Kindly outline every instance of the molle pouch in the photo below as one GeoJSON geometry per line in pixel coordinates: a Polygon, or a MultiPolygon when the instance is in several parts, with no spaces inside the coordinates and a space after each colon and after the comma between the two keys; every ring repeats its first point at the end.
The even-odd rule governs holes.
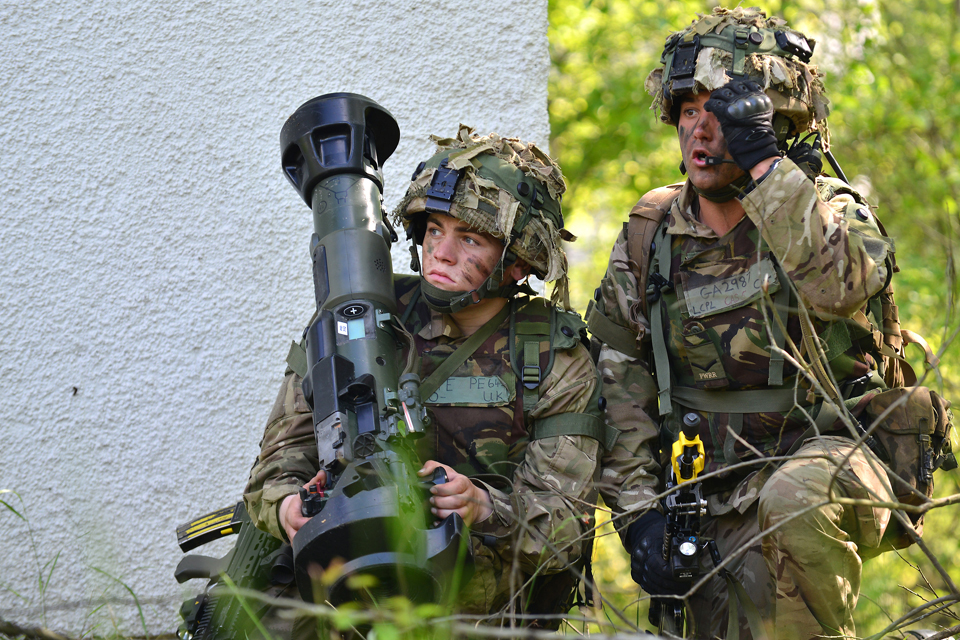
{"type": "Polygon", "coordinates": [[[683,331],[681,335],[682,349],[691,368],[695,386],[702,389],[717,389],[729,386],[727,376],[718,350],[711,335],[711,331],[698,321],[683,323],[683,331]]]}
{"type": "MultiPolygon", "coordinates": [[[[957,467],[957,461],[952,451],[951,436],[953,421],[949,402],[927,387],[900,387],[878,393],[869,399],[859,420],[867,429],[889,409],[888,413],[873,432],[867,443],[878,457],[889,466],[888,476],[897,499],[904,504],[921,505],[933,494],[934,484],[933,472],[938,469],[950,470],[957,467]]],[[[889,540],[898,536],[890,531],[886,537],[897,549],[907,545],[912,541],[901,530],[899,540],[889,540]]],[[[918,533],[922,531],[922,514],[908,514],[913,522],[918,533]]],[[[891,529],[900,530],[892,525],[891,529]]]]}
{"type": "Polygon", "coordinates": [[[781,289],[772,260],[767,255],[757,260],[755,254],[737,256],[715,260],[695,261],[704,255],[700,254],[682,262],[680,269],[681,287],[677,294],[682,321],[681,350],[691,366],[694,386],[701,389],[720,389],[729,386],[728,376],[723,367],[716,329],[709,328],[717,324],[717,319],[712,317],[750,305],[763,295],[764,287],[771,296],[781,289]]]}

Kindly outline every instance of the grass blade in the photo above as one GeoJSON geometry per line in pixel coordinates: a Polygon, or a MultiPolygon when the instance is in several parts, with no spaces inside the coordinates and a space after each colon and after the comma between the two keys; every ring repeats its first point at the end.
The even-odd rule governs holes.
{"type": "Polygon", "coordinates": [[[122,586],[132,597],[138,612],[145,638],[149,640],[150,636],[146,626],[145,617],[143,613],[142,607],[134,591],[128,585],[118,578],[103,570],[96,567],[90,567],[94,570],[110,578],[122,586]]]}

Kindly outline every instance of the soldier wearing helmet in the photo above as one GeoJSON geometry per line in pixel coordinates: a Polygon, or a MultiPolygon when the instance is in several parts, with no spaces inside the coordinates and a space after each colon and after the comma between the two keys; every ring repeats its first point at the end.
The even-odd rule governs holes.
{"type": "MultiPolygon", "coordinates": [[[[888,508],[832,503],[828,497],[890,499],[890,483],[872,452],[852,441],[850,408],[869,391],[893,383],[876,353],[883,336],[866,320],[867,302],[887,288],[894,268],[892,243],[882,234],[869,206],[849,184],[821,175],[820,147],[828,151],[827,107],[821,75],[810,62],[815,42],[756,9],[717,9],[668,37],[660,63],[645,82],[661,121],[675,126],[687,181],[652,191],[641,198],[613,247],[608,269],[585,318],[598,342],[609,424],[644,431],[648,447],[639,461],[647,473],[647,506],[621,533],[635,580],[651,595],[688,593],[695,582],[677,578],[662,558],[665,519],[656,497],[670,474],[669,454],[686,415],[699,427],[708,477],[700,484],[706,504],[701,535],[713,539],[770,631],[779,639],[855,635],[852,613],[858,599],[861,559],[879,552],[892,515],[888,508]]],[[[723,637],[728,631],[728,585],[717,575],[688,596],[692,637],[723,637]]],[[[761,633],[746,622],[748,603],[741,602],[740,637],[761,633]]],[[[705,552],[701,560],[702,575],[714,568],[705,552]]]]}
{"type": "MultiPolygon", "coordinates": [[[[394,277],[400,320],[410,340],[401,357],[418,363],[422,396],[433,417],[426,436],[417,441],[423,477],[443,466],[449,481],[432,489],[432,511],[439,520],[457,511],[470,528],[476,571],[457,598],[461,612],[488,615],[502,614],[511,607],[528,624],[534,614],[565,613],[572,601],[575,576],[567,569],[579,561],[589,538],[600,456],[615,457],[608,475],[632,466],[638,446],[630,450],[602,420],[599,377],[585,346],[585,324],[567,308],[567,263],[560,241],[574,239],[564,229],[560,203],[565,185],[559,166],[535,145],[496,135],[478,136],[462,125],[454,138],[434,138],[439,152],[419,165],[393,216],[411,238],[415,274],[394,277]],[[553,303],[536,296],[526,281],[530,272],[554,284],[553,303]]],[[[291,539],[306,520],[300,516],[298,488],[324,478],[318,473],[311,415],[300,388],[300,375],[291,367],[269,420],[257,463],[252,470],[244,499],[252,519],[259,527],[283,539],[291,539]]],[[[608,503],[617,507],[619,496],[606,493],[608,503]]],[[[533,623],[556,626],[558,620],[533,623]]]]}

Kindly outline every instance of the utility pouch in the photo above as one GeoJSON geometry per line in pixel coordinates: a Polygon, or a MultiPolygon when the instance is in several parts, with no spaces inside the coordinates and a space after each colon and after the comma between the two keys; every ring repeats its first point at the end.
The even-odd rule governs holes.
{"type": "MultiPolygon", "coordinates": [[[[866,442],[874,452],[889,468],[888,477],[897,500],[903,504],[922,505],[934,492],[934,471],[938,469],[950,470],[957,467],[957,461],[952,451],[951,436],[953,420],[949,402],[927,387],[900,387],[877,393],[868,399],[859,420],[867,430],[887,412],[866,442]]],[[[892,523],[884,539],[896,548],[908,546],[913,540],[894,523],[892,523]]],[[[917,532],[922,533],[923,514],[908,514],[917,532]]]]}

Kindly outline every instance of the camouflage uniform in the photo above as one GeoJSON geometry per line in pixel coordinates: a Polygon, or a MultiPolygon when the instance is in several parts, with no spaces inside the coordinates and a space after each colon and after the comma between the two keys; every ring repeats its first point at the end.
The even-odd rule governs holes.
{"type": "MultiPolygon", "coordinates": [[[[838,465],[842,467],[833,490],[837,496],[887,498],[892,494],[885,474],[871,451],[853,451],[853,442],[840,436],[808,439],[789,462],[779,466],[764,459],[787,454],[810,425],[821,405],[807,378],[798,374],[791,362],[773,363],[771,345],[778,312],[765,302],[765,293],[774,299],[782,287],[791,287],[789,314],[781,310],[780,319],[786,321],[786,351],[809,362],[803,341],[797,298],[806,306],[841,391],[851,390],[878,366],[861,342],[875,337],[843,319],[860,316],[867,301],[887,285],[892,246],[854,193],[818,179],[817,187],[790,159],[785,159],[741,201],[747,215],[721,239],[698,219],[698,199],[688,182],[674,201],[665,222],[670,251],[669,279],[672,289],[662,288],[663,325],[673,387],[673,410],[660,427],[650,323],[639,302],[648,285],[640,282],[639,257],[630,255],[626,224],[615,244],[596,300],[596,312],[636,339],[637,350],[627,355],[604,343],[598,360],[608,404],[607,419],[618,428],[633,428],[651,439],[659,432],[665,453],[676,436],[685,408],[684,391],[717,392],[718,399],[729,392],[794,390],[795,398],[784,408],[757,411],[749,402],[738,408],[742,414],[700,410],[707,472],[717,472],[702,482],[709,509],[702,533],[713,538],[767,621],[775,624],[779,639],[855,633],[851,613],[858,597],[861,556],[877,550],[890,518],[889,510],[829,504],[827,489],[838,465]],[[759,541],[758,532],[779,523],[783,526],[759,541]]],[[[725,633],[727,587],[716,577],[691,596],[695,637],[721,636],[725,633]]],[[[654,450],[643,456],[647,490],[652,495],[661,484],[654,450]]],[[[820,429],[841,436],[849,433],[838,419],[820,429]]],[[[742,637],[751,637],[744,616],[740,618],[742,637]]]]}
{"type": "MultiPolygon", "coordinates": [[[[471,539],[476,561],[476,572],[458,597],[462,613],[495,614],[508,606],[511,594],[522,594],[524,583],[537,571],[547,575],[560,572],[580,558],[591,526],[598,485],[609,504],[633,506],[629,490],[621,501],[614,488],[633,471],[637,444],[628,449],[622,441],[606,456],[612,461],[603,479],[610,481],[610,490],[604,490],[597,464],[604,448],[591,437],[564,435],[531,439],[540,421],[559,414],[582,415],[585,421],[600,421],[598,374],[575,330],[556,333],[551,354],[548,342],[541,342],[540,365],[543,371],[553,359],[549,375],[541,382],[538,403],[525,411],[522,387],[510,366],[509,317],[427,402],[434,422],[418,444],[420,461],[435,459],[466,475],[489,492],[494,515],[472,526],[471,539]],[[460,385],[483,386],[465,393],[460,385]]],[[[286,537],[278,521],[278,505],[314,475],[318,466],[311,414],[301,391],[299,376],[288,370],[269,420],[244,498],[255,525],[278,537],[286,537]]],[[[420,375],[425,378],[466,340],[453,320],[418,301],[405,327],[413,334],[420,361],[420,375]]],[[[401,275],[394,278],[401,315],[410,302],[419,278],[401,275]]],[[[520,310],[512,315],[514,323],[535,320],[522,310],[523,300],[516,300],[520,310]]],[[[573,326],[580,322],[578,315],[558,312],[571,317],[573,326]]],[[[547,606],[559,608],[556,600],[547,606]]]]}

